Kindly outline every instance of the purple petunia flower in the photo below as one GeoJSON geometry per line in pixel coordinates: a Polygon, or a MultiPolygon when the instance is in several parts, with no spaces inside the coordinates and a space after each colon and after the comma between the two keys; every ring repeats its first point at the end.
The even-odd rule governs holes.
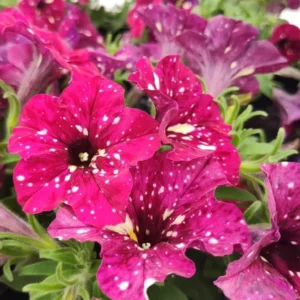
{"type": "Polygon", "coordinates": [[[62,76],[64,70],[62,66],[57,60],[56,56],[47,43],[46,43],[27,25],[23,15],[16,10],[7,9],[0,12],[1,23],[0,28],[0,79],[13,87],[16,91],[19,101],[23,104],[31,97],[35,94],[45,91],[49,85],[62,76]]]}
{"type": "Polygon", "coordinates": [[[281,114],[281,120],[282,124],[286,126],[298,121],[300,121],[300,90],[295,94],[289,94],[284,91],[280,89],[276,88],[273,92],[274,96],[274,99],[279,106],[281,114]]]}
{"type": "Polygon", "coordinates": [[[125,223],[100,229],[89,226],[77,220],[70,208],[63,207],[58,211],[56,219],[50,226],[48,230],[51,235],[60,239],[67,239],[74,238],[80,241],[92,240],[100,243],[102,262],[97,277],[101,289],[112,299],[147,299],[146,289],[155,282],[164,280],[166,276],[173,273],[185,277],[191,277],[195,271],[195,265],[185,255],[186,248],[195,248],[217,256],[227,255],[235,251],[243,251],[249,247],[249,233],[241,212],[235,205],[217,201],[213,197],[214,190],[219,185],[227,183],[218,163],[211,159],[203,158],[188,162],[175,162],[167,159],[166,153],[158,153],[152,158],[131,169],[133,176],[133,188],[127,210],[125,223]]]}
{"type": "Polygon", "coordinates": [[[207,22],[206,20],[195,14],[193,14],[186,10],[177,8],[171,5],[164,6],[160,5],[154,5],[141,8],[137,12],[139,17],[152,32],[161,48],[161,57],[171,54],[183,54],[183,48],[177,43],[176,37],[188,30],[193,30],[197,32],[203,32],[206,26],[207,22]]]}
{"type": "Polygon", "coordinates": [[[168,154],[168,158],[175,160],[189,160],[208,155],[214,152],[215,158],[220,162],[229,181],[235,184],[238,184],[240,159],[237,151],[231,143],[231,137],[229,134],[231,127],[223,122],[218,106],[210,95],[203,94],[201,84],[197,77],[179,60],[179,56],[167,56],[160,61],[155,69],[153,68],[149,60],[143,58],[137,64],[138,71],[130,75],[129,80],[136,82],[139,88],[143,89],[155,104],[157,111],[157,119],[160,123],[160,135],[164,144],[171,144],[174,150],[168,154]]]}
{"type": "Polygon", "coordinates": [[[257,41],[259,33],[258,29],[246,23],[222,16],[216,16],[209,21],[203,33],[194,31],[187,31],[177,37],[177,41],[186,51],[186,56],[193,71],[203,77],[207,92],[215,97],[219,96],[225,89],[231,86],[239,86],[242,92],[250,92],[253,94],[257,93],[259,89],[257,80],[252,75],[257,74],[274,72],[287,65],[287,60],[281,56],[279,52],[274,45],[268,41],[264,40],[257,41]]]}
{"type": "Polygon", "coordinates": [[[253,231],[254,238],[252,247],[250,247],[240,260],[231,263],[228,267],[226,275],[218,279],[215,283],[218,287],[222,289],[226,296],[233,300],[238,299],[260,300],[271,299],[294,300],[299,298],[300,290],[300,203],[299,191],[300,192],[299,178],[300,172],[300,164],[284,162],[278,164],[262,165],[262,169],[266,173],[267,177],[265,182],[268,190],[268,202],[272,225],[271,229],[257,229],[253,231]]]}
{"type": "Polygon", "coordinates": [[[22,159],[17,165],[14,171],[14,181],[19,203],[23,206],[24,211],[31,214],[52,210],[57,207],[59,203],[64,202],[72,206],[80,220],[100,227],[104,225],[119,223],[127,203],[132,184],[129,167],[152,156],[160,146],[157,122],[144,112],[136,109],[124,108],[123,88],[114,82],[97,78],[73,82],[67,87],[59,98],[48,95],[38,95],[32,98],[24,108],[20,118],[19,126],[14,129],[13,134],[9,141],[9,151],[20,155],[22,159]]]}

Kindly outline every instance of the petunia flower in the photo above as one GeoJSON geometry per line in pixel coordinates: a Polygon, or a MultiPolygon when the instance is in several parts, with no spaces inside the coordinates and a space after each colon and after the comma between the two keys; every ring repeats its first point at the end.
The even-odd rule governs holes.
{"type": "Polygon", "coordinates": [[[287,0],[288,7],[292,9],[298,9],[300,6],[300,1],[298,0],[287,0]]]}
{"type": "Polygon", "coordinates": [[[235,86],[242,87],[241,92],[250,92],[253,94],[257,93],[259,89],[257,80],[252,75],[257,74],[274,72],[287,65],[286,59],[282,57],[277,49],[271,42],[264,40],[257,41],[259,33],[258,29],[246,23],[222,16],[216,16],[209,21],[203,33],[192,31],[186,31],[177,38],[177,42],[186,50],[185,54],[189,62],[189,65],[194,72],[202,77],[208,93],[215,97],[219,96],[225,89],[231,86],[235,86]]]}
{"type": "Polygon", "coordinates": [[[158,60],[160,56],[160,47],[155,43],[146,43],[138,46],[132,45],[125,45],[118,51],[113,55],[111,55],[104,50],[103,48],[91,49],[88,50],[89,56],[89,60],[95,64],[103,75],[108,78],[113,78],[115,71],[121,69],[130,72],[134,71],[136,63],[139,59],[145,56],[152,60],[158,60]]]}
{"type": "MultiPolygon", "coordinates": [[[[172,4],[175,6],[179,4],[179,2],[175,0],[137,0],[133,8],[129,11],[127,21],[128,26],[129,26],[132,37],[136,38],[140,38],[144,32],[145,26],[149,24],[145,18],[145,14],[139,15],[139,11],[149,8],[152,9],[153,6],[155,6],[155,10],[159,11],[160,10],[164,10],[162,3],[168,4],[172,4]]],[[[199,4],[198,0],[181,0],[180,3],[180,8],[184,9],[189,11],[192,7],[199,4]]],[[[181,22],[180,18],[186,14],[180,13],[180,9],[176,11],[177,16],[172,16],[179,22],[181,22]]],[[[156,16],[160,19],[165,16],[156,16]]],[[[173,9],[169,8],[167,9],[171,11],[173,9]]],[[[153,12],[153,16],[149,18],[155,17],[153,12]]],[[[176,10],[174,6],[174,11],[176,10]]],[[[151,13],[152,15],[152,10],[151,13]]]]}
{"type": "Polygon", "coordinates": [[[226,275],[219,278],[215,283],[218,287],[222,289],[226,296],[232,300],[237,299],[261,300],[270,299],[294,300],[299,298],[300,292],[300,262],[299,258],[300,248],[300,196],[299,198],[300,187],[299,183],[300,167],[299,163],[292,163],[284,162],[279,164],[262,165],[263,170],[267,176],[265,181],[268,192],[268,203],[272,225],[271,229],[256,229],[253,233],[254,237],[252,246],[244,254],[242,258],[229,264],[226,275]]]}
{"type": "Polygon", "coordinates": [[[31,97],[35,94],[45,91],[48,86],[64,74],[64,68],[57,60],[55,56],[51,51],[46,43],[33,31],[31,27],[27,25],[23,15],[16,10],[7,9],[0,12],[0,17],[1,21],[0,30],[0,79],[13,87],[16,91],[19,101],[23,104],[31,97]]]}
{"type": "Polygon", "coordinates": [[[105,294],[113,300],[132,299],[148,299],[146,292],[148,287],[158,281],[162,281],[170,274],[176,274],[185,277],[191,277],[195,271],[195,267],[192,261],[185,256],[186,248],[195,248],[217,256],[227,255],[235,251],[244,251],[249,245],[249,233],[241,212],[235,205],[217,201],[213,197],[214,190],[217,186],[226,182],[218,163],[210,159],[198,159],[191,162],[175,162],[166,158],[166,153],[159,153],[149,160],[140,163],[131,170],[133,175],[133,188],[127,211],[125,223],[101,229],[89,226],[77,220],[69,207],[61,207],[54,221],[48,229],[51,236],[61,239],[69,239],[74,238],[80,241],[94,240],[101,244],[101,252],[102,262],[97,277],[100,287],[105,294]]]}
{"type": "Polygon", "coordinates": [[[59,25],[64,16],[64,12],[65,2],[62,0],[22,0],[18,5],[18,7],[25,15],[28,22],[42,28],[46,29],[50,31],[54,31],[58,30],[59,25]]]}
{"type": "Polygon", "coordinates": [[[139,110],[124,107],[123,88],[111,81],[95,78],[72,82],[64,91],[59,98],[48,95],[38,95],[32,98],[25,107],[20,117],[19,126],[15,128],[9,142],[9,151],[20,155],[22,159],[17,165],[14,171],[14,181],[18,200],[26,213],[34,214],[52,210],[63,202],[67,203],[72,206],[79,219],[87,223],[99,226],[110,224],[119,223],[122,218],[132,185],[132,181],[129,168],[141,160],[149,159],[160,146],[159,137],[157,131],[158,123],[145,113],[139,110]]]}
{"type": "Polygon", "coordinates": [[[197,32],[203,32],[206,26],[207,22],[206,20],[195,14],[189,13],[191,12],[184,9],[177,8],[171,5],[164,6],[160,5],[154,5],[140,8],[137,13],[139,17],[151,31],[154,35],[156,40],[159,44],[161,48],[161,57],[171,54],[183,54],[184,50],[177,41],[176,37],[188,30],[193,30],[197,32]]]}
{"type": "Polygon", "coordinates": [[[31,24],[39,28],[48,30],[52,32],[56,32],[66,43],[71,49],[78,49],[86,47],[96,47],[103,43],[103,37],[99,35],[89,16],[84,12],[77,5],[64,3],[66,2],[62,0],[23,0],[19,3],[18,7],[24,14],[30,23],[31,24]]]}
{"type": "Polygon", "coordinates": [[[274,30],[272,34],[271,41],[280,51],[282,55],[286,57],[289,61],[290,62],[297,61],[300,57],[300,29],[297,27],[293,25],[289,24],[284,24],[277,26],[274,30]]]}
{"type": "Polygon", "coordinates": [[[173,145],[173,151],[168,153],[168,158],[175,160],[189,160],[214,153],[215,158],[220,162],[229,181],[234,184],[238,184],[240,159],[237,151],[231,143],[231,137],[229,134],[231,127],[226,124],[222,119],[218,106],[210,95],[203,94],[201,84],[197,77],[179,60],[179,56],[171,56],[164,57],[158,64],[156,68],[153,68],[149,60],[143,58],[137,64],[138,71],[129,76],[129,80],[137,83],[138,87],[146,92],[155,104],[157,112],[156,118],[160,123],[160,135],[163,143],[173,145]]]}
{"type": "Polygon", "coordinates": [[[286,126],[298,121],[300,121],[300,90],[298,90],[298,92],[294,94],[289,94],[284,91],[280,89],[276,88],[273,92],[275,102],[278,104],[280,110],[281,116],[281,120],[282,124],[286,126]]]}
{"type": "Polygon", "coordinates": [[[131,10],[129,11],[127,19],[127,24],[130,28],[130,32],[133,38],[140,38],[142,35],[145,28],[145,24],[144,23],[140,18],[137,12],[139,8],[144,7],[148,5],[152,5],[159,4],[163,1],[161,0],[137,0],[135,4],[131,10]]]}
{"type": "MultiPolygon", "coordinates": [[[[26,236],[34,238],[39,239],[39,238],[33,231],[27,223],[19,217],[6,208],[4,205],[0,204],[0,233],[3,232],[7,232],[19,235],[26,236]]],[[[0,266],[4,264],[9,258],[8,256],[1,254],[0,255],[0,266]]]]}

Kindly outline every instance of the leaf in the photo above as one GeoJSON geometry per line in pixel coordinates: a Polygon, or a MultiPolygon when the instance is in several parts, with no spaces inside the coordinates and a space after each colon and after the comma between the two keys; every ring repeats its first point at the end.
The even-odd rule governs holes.
{"type": "Polygon", "coordinates": [[[82,287],[80,287],[78,294],[78,295],[82,297],[83,300],[90,300],[90,296],[87,290],[82,287]]]}
{"type": "Polygon", "coordinates": [[[40,253],[40,257],[42,258],[49,259],[62,262],[66,264],[77,265],[78,265],[78,261],[76,257],[76,255],[71,248],[59,248],[61,249],[51,250],[42,250],[40,253]]]}
{"type": "Polygon", "coordinates": [[[242,147],[239,148],[239,153],[244,157],[248,155],[262,155],[270,153],[273,149],[274,147],[275,146],[269,143],[254,143],[249,141],[249,143],[244,143],[242,147]]]}
{"type": "Polygon", "coordinates": [[[17,6],[18,1],[16,0],[0,0],[0,7],[10,7],[17,6]]]}
{"type": "Polygon", "coordinates": [[[24,286],[34,282],[39,282],[43,280],[45,278],[41,276],[19,276],[17,271],[13,271],[13,282],[10,282],[3,276],[0,277],[0,282],[4,284],[14,290],[21,292],[24,286]]]}
{"type": "Polygon", "coordinates": [[[158,284],[153,285],[149,288],[147,292],[149,296],[150,300],[163,300],[167,299],[178,300],[188,300],[187,296],[179,289],[175,286],[171,284],[167,283],[164,285],[156,285],[158,284]]]}
{"type": "Polygon", "coordinates": [[[36,251],[35,250],[35,249],[21,242],[13,240],[4,240],[0,242],[0,253],[1,253],[7,256],[13,256],[24,257],[34,255],[36,251]]]}
{"type": "Polygon", "coordinates": [[[221,186],[216,189],[215,196],[217,199],[228,200],[235,200],[239,201],[252,202],[257,200],[255,196],[246,190],[241,189],[233,187],[232,187],[221,186]]]}
{"type": "Polygon", "coordinates": [[[57,263],[58,262],[52,261],[41,261],[43,262],[39,262],[28,265],[26,265],[19,270],[19,275],[27,276],[38,275],[51,275],[55,274],[57,263]]]}
{"type": "Polygon", "coordinates": [[[259,82],[260,89],[263,94],[269,98],[272,99],[273,95],[273,89],[276,85],[273,80],[274,76],[273,74],[257,74],[256,77],[259,82]]]}
{"type": "Polygon", "coordinates": [[[269,223],[269,217],[267,204],[266,202],[256,201],[244,212],[244,216],[248,224],[254,224],[265,223],[269,223]]]}
{"type": "Polygon", "coordinates": [[[29,224],[37,235],[44,241],[45,241],[48,247],[46,248],[57,248],[57,244],[56,243],[48,234],[46,230],[45,230],[34,216],[35,215],[27,215],[29,224]]]}
{"type": "Polygon", "coordinates": [[[9,260],[4,264],[3,269],[3,274],[6,278],[8,281],[12,282],[13,280],[13,274],[11,270],[11,260],[9,260]]]}
{"type": "Polygon", "coordinates": [[[50,293],[59,291],[64,288],[64,285],[58,283],[56,284],[55,284],[36,283],[33,284],[29,284],[24,287],[23,290],[25,292],[39,291],[41,292],[50,293]]]}
{"type": "MultiPolygon", "coordinates": [[[[60,262],[57,266],[56,270],[56,274],[57,280],[61,283],[66,286],[70,286],[75,285],[78,280],[77,278],[72,280],[67,278],[63,271],[63,264],[60,262]]],[[[73,273],[71,277],[73,277],[74,274],[73,273]]]]}
{"type": "Polygon", "coordinates": [[[17,154],[12,154],[6,153],[0,160],[0,164],[9,164],[18,162],[20,160],[20,156],[17,154]]]}

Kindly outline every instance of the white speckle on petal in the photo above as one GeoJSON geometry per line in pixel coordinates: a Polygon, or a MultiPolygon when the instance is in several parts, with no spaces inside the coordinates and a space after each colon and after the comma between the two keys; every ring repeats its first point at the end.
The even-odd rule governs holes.
{"type": "Polygon", "coordinates": [[[19,181],[24,181],[25,179],[25,177],[23,175],[19,175],[15,178],[19,181]]]}
{"type": "Polygon", "coordinates": [[[209,239],[209,243],[212,244],[218,244],[218,240],[214,238],[210,238],[212,239],[209,239]]]}
{"type": "Polygon", "coordinates": [[[129,284],[130,283],[125,281],[121,283],[120,284],[119,286],[120,290],[126,290],[128,288],[129,284]]]}

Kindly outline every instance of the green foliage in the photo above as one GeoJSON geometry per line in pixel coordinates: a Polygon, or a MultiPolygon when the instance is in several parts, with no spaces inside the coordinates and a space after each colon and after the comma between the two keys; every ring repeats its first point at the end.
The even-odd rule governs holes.
{"type": "Polygon", "coordinates": [[[99,31],[105,32],[109,32],[113,34],[117,33],[126,26],[127,15],[130,5],[128,1],[124,6],[121,12],[115,13],[106,12],[102,6],[99,10],[93,10],[89,11],[90,15],[95,26],[101,30],[99,31]]]}
{"type": "Polygon", "coordinates": [[[261,31],[261,38],[268,38],[270,35],[272,30],[276,25],[280,23],[279,19],[271,14],[267,10],[267,1],[263,0],[201,0],[199,6],[193,11],[206,18],[210,18],[219,14],[222,14],[228,17],[244,21],[259,28],[261,31]]]}

